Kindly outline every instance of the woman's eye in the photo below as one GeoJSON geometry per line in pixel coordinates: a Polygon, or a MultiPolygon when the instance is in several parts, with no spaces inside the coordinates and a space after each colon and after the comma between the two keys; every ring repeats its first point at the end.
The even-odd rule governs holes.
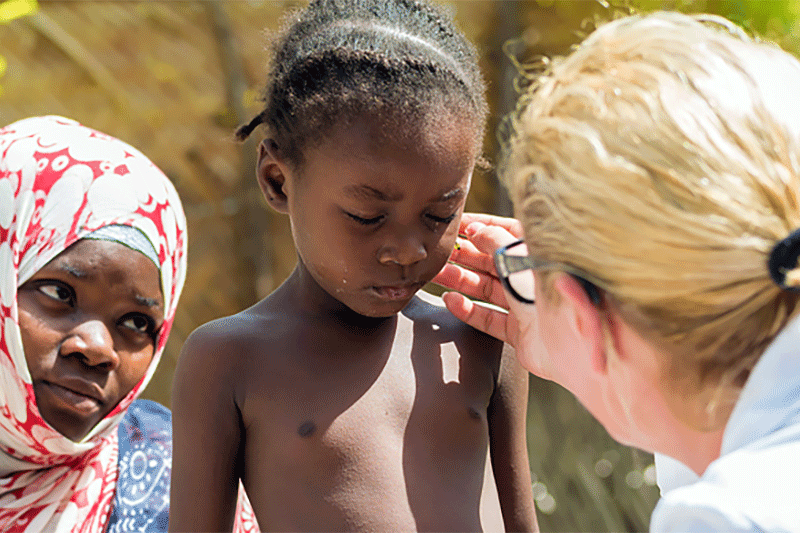
{"type": "Polygon", "coordinates": [[[154,321],[145,315],[134,315],[126,318],[121,322],[122,325],[137,332],[147,334],[152,334],[154,331],[154,321]]]}
{"type": "Polygon", "coordinates": [[[53,284],[46,284],[38,287],[38,290],[50,298],[57,301],[67,303],[72,300],[72,292],[67,288],[61,285],[53,284]]]}
{"type": "Polygon", "coordinates": [[[454,213],[445,217],[441,217],[430,214],[426,215],[429,219],[437,223],[448,224],[453,221],[456,216],[456,213],[454,213]]]}
{"type": "Polygon", "coordinates": [[[382,215],[376,217],[366,218],[358,216],[348,212],[345,212],[347,216],[356,222],[360,224],[365,226],[377,224],[383,220],[384,216],[382,215]]]}

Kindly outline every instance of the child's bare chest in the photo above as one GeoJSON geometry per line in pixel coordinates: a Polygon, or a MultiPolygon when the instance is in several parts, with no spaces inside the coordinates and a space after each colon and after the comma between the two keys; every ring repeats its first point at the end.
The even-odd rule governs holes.
{"type": "MultiPolygon", "coordinates": [[[[251,382],[243,415],[245,426],[245,478],[255,506],[268,516],[286,515],[276,526],[297,530],[318,525],[293,522],[301,509],[326,517],[321,524],[349,516],[361,516],[360,520],[398,518],[399,522],[375,523],[375,527],[402,527],[410,513],[409,490],[413,487],[416,495],[426,495],[417,506],[465,505],[452,496],[455,486],[473,502],[482,494],[488,446],[488,407],[494,388],[494,376],[489,360],[466,353],[463,346],[436,335],[436,331],[401,331],[413,325],[400,322],[390,342],[349,343],[346,349],[324,339],[295,339],[295,346],[285,345],[286,364],[278,365],[281,375],[251,382]]],[[[355,525],[348,522],[342,526],[350,530],[355,525]]]]}

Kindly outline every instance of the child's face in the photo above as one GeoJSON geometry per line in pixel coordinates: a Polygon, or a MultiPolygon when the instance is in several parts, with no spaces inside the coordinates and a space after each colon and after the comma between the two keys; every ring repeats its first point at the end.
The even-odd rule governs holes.
{"type": "Polygon", "coordinates": [[[461,121],[439,121],[449,127],[429,128],[415,136],[413,142],[401,142],[390,139],[381,125],[366,118],[335,132],[320,146],[305,151],[302,169],[287,178],[285,188],[295,244],[304,264],[320,286],[355,312],[366,316],[385,317],[399,312],[411,299],[445,264],[453,248],[475,161],[474,132],[461,121]]]}
{"type": "Polygon", "coordinates": [[[157,267],[143,254],[118,243],[94,240],[81,240],[64,251],[40,270],[18,289],[19,322],[25,354],[39,411],[46,422],[73,441],[79,441],[126,396],[144,376],[154,354],[156,334],[163,322],[164,305],[157,267]]]}

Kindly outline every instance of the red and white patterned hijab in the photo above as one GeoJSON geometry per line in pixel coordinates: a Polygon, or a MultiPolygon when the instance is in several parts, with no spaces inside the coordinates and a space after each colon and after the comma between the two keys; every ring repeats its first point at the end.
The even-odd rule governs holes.
{"type": "Polygon", "coordinates": [[[0,532],[99,532],[105,529],[117,480],[117,426],[128,407],[148,383],[162,355],[186,273],[186,221],[178,195],[168,178],[139,151],[123,142],[62,117],[49,116],[24,119],[0,129],[0,337],[0,532]],[[124,399],[77,444],[47,425],[38,412],[18,326],[17,288],[67,247],[97,229],[111,225],[127,225],[139,229],[154,246],[160,264],[161,284],[165,305],[165,319],[157,339],[156,351],[144,377],[124,399]]]}

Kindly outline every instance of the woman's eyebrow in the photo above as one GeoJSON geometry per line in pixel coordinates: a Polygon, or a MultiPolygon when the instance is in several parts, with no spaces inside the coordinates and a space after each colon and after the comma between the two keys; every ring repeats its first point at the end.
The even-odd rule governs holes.
{"type": "Polygon", "coordinates": [[[143,306],[160,310],[163,306],[163,302],[160,299],[144,297],[136,294],[135,299],[138,304],[143,306]]]}
{"type": "MultiPolygon", "coordinates": [[[[92,274],[81,269],[73,264],[66,261],[60,261],[50,266],[56,270],[60,270],[78,279],[85,280],[91,280],[92,274]]],[[[156,298],[152,298],[139,295],[134,295],[134,299],[138,305],[159,310],[163,308],[163,300],[156,298]]]]}
{"type": "Polygon", "coordinates": [[[65,260],[62,260],[57,262],[50,265],[50,269],[51,268],[62,271],[78,279],[85,279],[90,278],[90,273],[84,270],[65,260]]]}

